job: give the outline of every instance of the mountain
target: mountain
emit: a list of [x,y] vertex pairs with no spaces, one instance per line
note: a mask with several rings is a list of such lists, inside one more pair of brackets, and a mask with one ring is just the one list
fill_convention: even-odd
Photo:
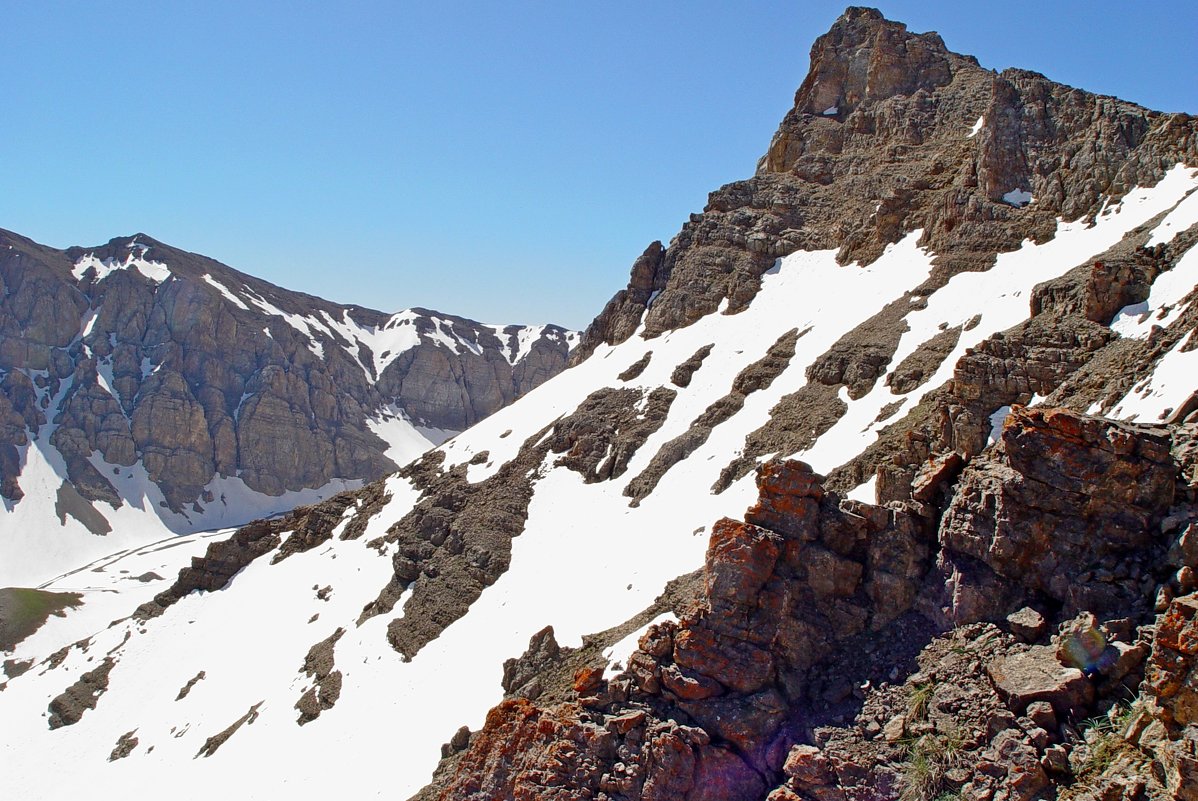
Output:
[[991,71],[871,9],[850,8],[812,48],[811,69],[752,178],[720,188],[667,246],[653,243],[583,337],[569,369],[384,479],[272,520],[120,553],[27,594],[9,596],[0,742],[9,770],[0,783],[12,796],[64,797],[150,786],[185,797],[378,796],[460,799],[980,799],[1197,797],[1198,717],[1193,714],[1198,506],[1194,329],[1198,326],[1198,121],[1075,90],[1022,70]]
[[53,249],[0,230],[0,496],[0,584],[33,585],[94,558],[180,533],[232,526],[318,500],[378,478],[532,389],[563,368],[576,335],[558,327],[489,326],[420,308],[389,315],[289,291],[139,234],[94,248]]

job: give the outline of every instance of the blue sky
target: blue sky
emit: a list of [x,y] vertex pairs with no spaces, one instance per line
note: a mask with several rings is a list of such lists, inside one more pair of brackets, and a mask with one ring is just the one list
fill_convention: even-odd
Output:
[[[0,197],[0,225],[54,246],[88,245],[140,231],[288,287],[385,310],[421,305],[492,322],[557,322],[582,328],[625,281],[633,260],[653,238],[667,241],[713,188],[750,175],[807,70],[810,45],[843,10],[845,2],[455,2],[429,3],[67,2],[21,3],[5,2],[0,141],[5,185]],[[1164,110],[1198,113],[1198,10],[1189,2],[1157,2],[1140,8],[1124,2],[904,2],[881,3],[884,13],[917,31],[938,30],[952,50],[976,55],[986,68],[1025,67],[1060,81]]]

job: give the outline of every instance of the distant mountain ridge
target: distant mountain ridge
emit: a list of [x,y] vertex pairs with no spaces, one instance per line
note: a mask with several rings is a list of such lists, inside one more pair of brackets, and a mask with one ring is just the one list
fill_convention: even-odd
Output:
[[[22,559],[11,548],[15,537],[26,552],[40,540],[48,553],[57,550],[65,533],[48,524],[34,533],[28,507],[40,503],[21,482],[31,460],[39,463],[25,481],[62,479],[58,486],[41,486],[62,526],[104,536],[115,529],[122,505],[142,504],[174,531],[236,524],[378,477],[520,396],[562,369],[576,335],[556,326],[492,326],[419,308],[388,314],[287,290],[141,234],[114,239],[99,247],[58,250],[0,230],[0,489],[8,514],[0,513],[0,577]],[[109,543],[84,542],[108,550],[122,539],[120,530]]]
[[[814,44],[809,72],[753,177],[719,188],[668,244],[652,243],[571,356],[573,367],[385,478],[277,518],[114,554],[54,581],[31,600],[66,614],[25,623],[5,650],[0,751],[20,768],[0,778],[11,795],[53,794],[122,793],[133,781],[197,799],[231,791],[248,798],[409,796],[417,800],[776,801],[1198,798],[1198,459],[1198,120],[1083,92],[1021,70],[991,71],[872,9],[851,7]],[[1137,692],[1134,722],[1117,711]]]

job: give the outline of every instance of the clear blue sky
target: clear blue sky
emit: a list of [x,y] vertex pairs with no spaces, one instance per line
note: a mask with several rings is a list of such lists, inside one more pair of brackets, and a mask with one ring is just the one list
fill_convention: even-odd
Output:
[[[749,176],[806,72],[810,45],[843,10],[845,2],[499,2],[19,2],[8,0],[3,15],[0,226],[55,246],[88,245],[140,231],[291,288],[386,310],[421,305],[493,322],[557,322],[581,328],[626,281],[630,263],[652,239],[669,239],[719,184]],[[1190,2],[903,2],[881,3],[882,11],[917,31],[938,30],[952,50],[976,55],[985,67],[1022,66],[1061,81],[1163,110],[1198,113],[1198,7]]]

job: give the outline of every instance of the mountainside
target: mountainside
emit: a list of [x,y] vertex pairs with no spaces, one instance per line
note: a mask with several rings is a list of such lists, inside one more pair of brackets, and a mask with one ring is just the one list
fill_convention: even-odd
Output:
[[569,369],[384,479],[275,519],[118,553],[30,593],[1,596],[6,682],[0,686],[0,752],[17,770],[0,773],[0,788],[15,797],[65,798],[155,785],[181,797],[371,797],[659,800],[1198,798],[1194,612],[1198,599],[1198,419],[1198,120],[1072,89],[1018,69],[996,74],[870,9],[850,8],[813,47],[811,68],[753,178],[718,189],[666,248],[654,242],[584,336]]
[[575,335],[557,327],[488,326],[419,308],[389,315],[292,292],[140,235],[112,240],[101,248],[56,250],[0,230],[0,496],[0,585],[37,583],[90,559],[177,533],[238,525],[376,479],[530,390],[563,368]]

